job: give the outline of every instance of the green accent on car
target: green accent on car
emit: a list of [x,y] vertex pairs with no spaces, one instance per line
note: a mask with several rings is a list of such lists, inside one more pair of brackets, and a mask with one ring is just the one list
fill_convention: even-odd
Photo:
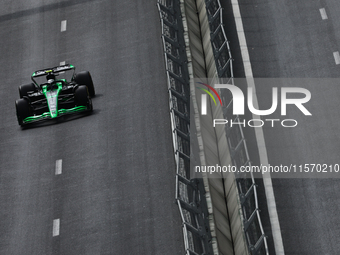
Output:
[[[58,116],[64,115],[72,113],[84,111],[88,110],[89,109],[85,106],[76,106],[76,107],[68,109],[62,109],[58,110]],[[50,118],[52,118],[50,112],[46,112],[40,115],[27,117],[23,121],[24,124],[40,120]]]
[[55,118],[58,117],[58,96],[60,92],[62,89],[62,82],[57,82],[53,85],[57,86],[57,89],[52,90],[54,89],[49,90],[48,87],[50,85],[43,85],[42,87],[42,91],[45,96],[47,100],[48,105],[50,112],[50,116],[51,118]]

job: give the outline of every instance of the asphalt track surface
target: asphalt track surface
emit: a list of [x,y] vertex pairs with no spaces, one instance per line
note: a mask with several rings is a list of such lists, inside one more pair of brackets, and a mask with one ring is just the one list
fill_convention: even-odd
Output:
[[[239,1],[243,24],[254,75],[255,78],[338,78],[340,69],[332,53],[340,50],[340,22],[338,14],[340,7],[339,2],[329,1],[279,1],[257,0],[255,1]],[[340,249],[339,239],[340,233],[339,221],[340,213],[340,198],[339,194],[340,178],[325,178],[319,179],[307,178],[277,179],[273,178],[273,185],[285,253],[289,255],[312,254],[338,254]],[[325,86],[321,84],[311,88],[312,97],[311,108],[313,117],[304,121],[304,125],[294,129],[274,128],[264,128],[264,133],[270,165],[288,164],[323,163],[332,164],[339,163],[340,138],[338,100],[340,94],[338,86]],[[231,45],[234,62],[234,72],[236,77],[244,77],[242,62],[230,1],[226,0],[223,3],[227,35]],[[263,223],[270,242],[270,254],[275,254],[271,234],[264,193],[259,196]],[[249,148],[250,155],[254,165],[259,165],[258,153],[253,130],[247,129],[245,133]],[[258,85],[257,96],[261,107],[271,102],[266,89]],[[320,9],[325,8],[328,19],[323,19]]]
[[[0,99],[0,204],[0,254],[134,254],[181,254],[184,250],[179,212],[174,202],[175,188],[175,167],[172,146],[164,61],[162,50],[160,21],[155,1],[142,0],[134,1],[102,0],[48,1],[13,1],[7,0],[0,3],[0,78],[1,82]],[[93,114],[54,122],[23,130],[17,124],[14,101],[19,97],[17,86],[30,82],[30,76],[35,70],[58,65],[63,61],[75,65],[78,71],[89,70],[92,75],[97,95],[93,100],[94,109]],[[56,160],[62,160],[61,174],[56,174]]]

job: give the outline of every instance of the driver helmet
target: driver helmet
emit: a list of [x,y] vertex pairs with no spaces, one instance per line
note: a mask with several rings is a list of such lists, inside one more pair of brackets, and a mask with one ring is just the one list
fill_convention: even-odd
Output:
[[46,78],[48,83],[53,83],[55,80],[55,75],[52,73],[51,73],[47,75]]

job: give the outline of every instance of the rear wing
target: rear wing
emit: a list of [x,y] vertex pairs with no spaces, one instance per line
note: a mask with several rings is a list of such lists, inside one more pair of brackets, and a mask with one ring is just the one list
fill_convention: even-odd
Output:
[[62,65],[51,68],[40,70],[34,72],[31,77],[32,81],[37,85],[38,85],[34,78],[43,76],[47,76],[49,74],[56,74],[62,72],[68,71],[70,70],[74,70],[75,72],[75,68],[74,66],[69,64],[64,64],[66,65]]

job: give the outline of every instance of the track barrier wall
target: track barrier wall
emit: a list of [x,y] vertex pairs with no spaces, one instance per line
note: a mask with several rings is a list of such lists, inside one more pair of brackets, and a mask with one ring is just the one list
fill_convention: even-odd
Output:
[[[232,60],[228,42],[223,28],[222,17],[222,11],[219,0],[158,0],[158,8],[160,12],[169,97],[170,112],[173,134],[173,141],[176,164],[176,201],[182,218],[184,243],[187,255],[194,254],[268,254],[266,239],[261,222],[257,199],[257,188],[253,175],[237,176],[232,173],[223,173],[213,178],[195,178],[190,172],[190,116],[190,107],[194,115],[191,124],[197,134],[201,165],[233,165],[238,167],[251,164],[241,126],[231,128],[221,126],[213,128],[211,124],[213,119],[231,118],[232,106],[231,94],[220,92],[223,103],[226,107],[221,108],[211,107],[213,102],[209,101],[208,108],[211,117],[205,124],[199,117],[200,96],[195,94],[195,82],[199,78],[209,77],[212,84],[233,82]],[[192,105],[190,105],[190,93],[192,97]]]
[[209,225],[209,217],[207,201],[205,198],[205,193],[204,184],[202,179],[196,179],[190,176],[190,94],[188,62],[185,45],[184,30],[179,0],[159,0],[157,4],[159,11],[161,20],[163,45],[169,95],[169,102],[171,122],[173,134],[173,142],[176,166],[176,192],[175,197],[183,223],[182,226],[185,250],[185,255],[204,254],[213,254],[211,231]]

